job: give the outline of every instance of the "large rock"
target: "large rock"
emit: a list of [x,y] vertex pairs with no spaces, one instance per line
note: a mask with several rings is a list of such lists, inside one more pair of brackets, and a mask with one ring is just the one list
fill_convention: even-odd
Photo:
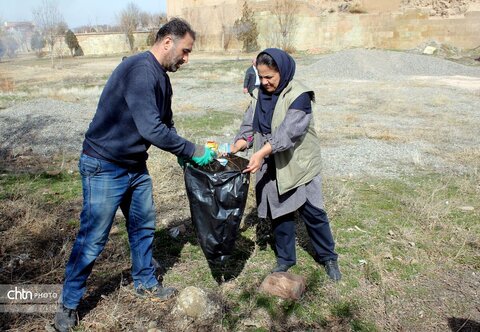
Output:
[[199,319],[207,319],[212,318],[219,309],[218,306],[211,301],[209,299],[206,292],[199,288],[190,286],[182,290],[178,296],[176,305],[175,309],[176,313],[192,318]]
[[265,293],[281,297],[285,299],[292,299],[296,300],[300,299],[306,287],[306,279],[302,276],[297,275],[287,272],[278,272],[270,274],[266,277],[260,286],[259,290]]

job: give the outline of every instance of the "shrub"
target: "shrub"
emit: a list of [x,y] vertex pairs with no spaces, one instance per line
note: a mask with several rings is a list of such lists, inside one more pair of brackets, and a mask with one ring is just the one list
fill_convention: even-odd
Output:
[[247,2],[245,1],[243,6],[243,10],[241,19],[237,19],[234,24],[234,32],[238,40],[243,41],[243,51],[250,52],[257,51],[259,48],[257,41],[258,33],[257,29],[257,25],[253,17],[253,12],[248,6]]

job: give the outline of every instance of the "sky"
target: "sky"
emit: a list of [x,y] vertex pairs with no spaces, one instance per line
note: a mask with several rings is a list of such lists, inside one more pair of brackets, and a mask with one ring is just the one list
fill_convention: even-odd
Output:
[[[70,0],[48,0],[56,3],[58,8],[69,28],[73,28],[85,25],[96,25],[107,24],[112,25],[117,23],[117,19],[121,11],[127,7],[127,4],[131,2],[135,4],[143,11],[153,14],[166,13],[166,0]],[[40,7],[44,0],[0,0],[0,20],[2,23],[6,21],[33,21],[33,10]]]

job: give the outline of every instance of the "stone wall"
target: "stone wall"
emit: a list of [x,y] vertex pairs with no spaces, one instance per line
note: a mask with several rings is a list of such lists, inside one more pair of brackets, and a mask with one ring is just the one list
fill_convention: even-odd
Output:
[[[130,48],[128,42],[124,33],[92,33],[80,34],[75,34],[84,54],[85,55],[106,55],[111,54],[126,53],[130,52]],[[144,50],[149,48],[146,42],[148,36],[148,32],[137,32],[133,34],[134,36],[134,48],[138,50]],[[58,56],[65,56],[71,53],[70,52],[62,36],[56,44],[54,53]],[[48,51],[47,47],[44,51]]]
[[[354,14],[337,10],[340,3],[352,3],[352,1],[318,1],[297,1],[299,6],[297,18],[298,26],[295,33],[293,46],[298,50],[311,50],[332,51],[354,47],[383,48],[404,50],[413,48],[430,41],[449,44],[460,49],[472,49],[480,46],[480,11],[467,11],[460,15],[445,17],[432,16],[428,8],[422,9],[405,9],[418,1],[398,0],[357,0],[366,13]],[[211,51],[227,49],[234,50],[240,49],[241,45],[234,37],[231,29],[236,19],[240,18],[244,0],[167,0],[167,17],[179,16],[189,21],[198,34],[196,48]],[[271,12],[272,0],[248,0],[249,7],[254,10],[259,33],[258,41],[261,48],[275,46],[279,46],[275,38],[277,26],[276,19]],[[473,10],[477,10],[477,6],[469,5]],[[474,5],[479,0],[470,0]]]
[[[471,12],[460,18],[431,18],[425,13],[418,11],[412,11],[404,13],[383,13],[350,15],[352,14],[339,14],[322,17],[303,17],[295,35],[294,44],[297,49],[302,50],[318,49],[322,51],[334,51],[346,48],[359,47],[406,50],[414,48],[423,43],[431,41],[448,44],[461,49],[471,49],[480,46],[480,12]],[[274,23],[267,11],[258,14],[260,31],[267,31]],[[268,46],[268,40],[263,32],[260,39],[263,48]]]
[[[331,12],[342,1],[331,0],[329,1],[299,1],[298,16],[298,26],[294,35],[293,44],[296,49],[325,52],[355,47],[380,48],[404,50],[413,48],[430,41],[447,44],[462,49],[472,49],[480,46],[480,8],[470,6],[474,11],[446,18],[432,16],[428,10],[402,10],[402,4],[414,1],[398,0],[358,0],[367,13],[353,14],[346,12]],[[243,0],[167,0],[167,15],[183,17],[189,21],[197,32],[196,50],[219,51],[225,50],[238,51],[243,46],[234,36],[231,28],[242,13]],[[130,49],[124,33],[91,33],[76,35],[85,55],[100,55],[120,53],[128,53]],[[271,12],[271,0],[256,0],[248,2],[254,11],[259,33],[258,41],[260,48],[278,46],[275,38],[277,23]],[[148,32],[138,32],[134,34],[136,50],[148,49],[146,42]],[[54,51],[57,56],[65,56],[71,53],[61,37]]]

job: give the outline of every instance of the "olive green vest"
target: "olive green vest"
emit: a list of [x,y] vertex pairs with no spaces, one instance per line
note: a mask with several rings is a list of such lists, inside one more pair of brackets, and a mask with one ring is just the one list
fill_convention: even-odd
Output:
[[[295,188],[308,183],[321,172],[321,157],[319,141],[314,125],[313,117],[312,117],[305,135],[298,140],[293,147],[287,150],[275,153],[274,158],[276,167],[278,194],[283,194]],[[292,80],[282,92],[279,97],[275,107],[271,126],[273,132],[282,122],[285,117],[290,105],[304,92],[314,92],[296,80]],[[256,108],[256,100],[254,99],[252,106]],[[258,143],[259,138],[255,139]]]

